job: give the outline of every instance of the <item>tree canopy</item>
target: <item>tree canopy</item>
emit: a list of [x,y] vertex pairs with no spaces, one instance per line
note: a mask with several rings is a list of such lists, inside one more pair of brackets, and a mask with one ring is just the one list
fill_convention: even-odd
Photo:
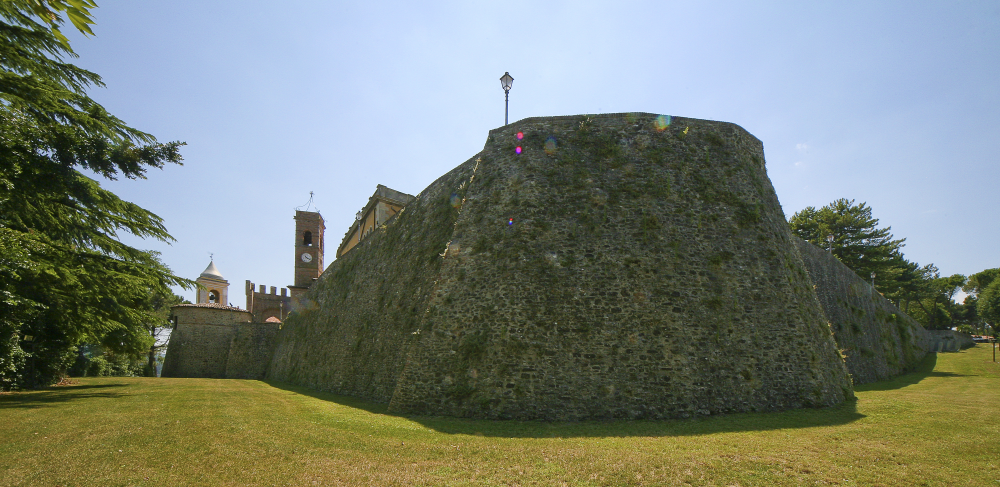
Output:
[[161,290],[148,296],[148,307],[151,311],[151,320],[146,323],[145,330],[152,340],[147,350],[146,375],[155,376],[156,357],[167,345],[166,340],[169,336],[171,327],[170,316],[172,306],[190,302],[171,292]]
[[971,275],[966,283],[963,287],[963,290],[971,295],[978,295],[993,283],[1000,275],[1000,268],[995,268],[991,269],[987,269],[978,273]]
[[[895,291],[898,287],[898,280],[903,274],[905,267],[901,251],[905,239],[894,239],[890,227],[878,228],[879,220],[873,217],[871,208],[864,203],[855,204],[853,200],[839,199],[819,209],[810,206],[796,213],[788,220],[794,234],[807,241],[824,249],[832,247],[832,252],[837,258],[865,280],[869,280],[872,272],[876,273],[876,285],[879,289]],[[831,234],[834,240],[831,245],[827,239]]]
[[970,293],[970,297],[975,297],[976,310],[981,319],[991,326],[994,337],[1000,337],[1000,278],[1000,268],[984,270],[970,277],[964,289]]
[[126,125],[85,94],[89,86],[103,86],[99,75],[65,62],[66,57],[77,57],[60,31],[64,13],[77,28],[89,35],[93,3],[87,0],[10,0],[0,3],[0,388],[18,387],[26,382],[25,369],[31,356],[32,383],[44,383],[56,378],[75,345],[82,342],[99,343],[118,352],[148,350],[149,338],[144,327],[152,318],[148,296],[174,285],[190,286],[192,282],[175,276],[154,253],[121,243],[119,236],[124,233],[168,242],[172,240],[159,216],[119,198],[79,171],[84,168],[105,178],[144,178],[148,169],[181,162],[180,142],[158,143],[154,137]]

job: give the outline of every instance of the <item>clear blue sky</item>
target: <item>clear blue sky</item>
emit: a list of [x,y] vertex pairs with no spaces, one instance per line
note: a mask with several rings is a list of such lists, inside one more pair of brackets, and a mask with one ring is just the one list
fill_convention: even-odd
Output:
[[296,2],[210,1],[133,2],[104,0],[96,11],[95,37],[72,36],[78,64],[102,75],[108,87],[90,90],[93,97],[126,122],[165,141],[184,140],[184,166],[151,172],[147,180],[102,183],[123,197],[162,216],[176,243],[138,242],[138,247],[158,250],[175,273],[194,279],[208,265],[210,252],[231,286],[230,302],[243,306],[243,280],[281,287],[292,283],[294,207],[305,203],[311,190],[327,222],[328,265],[350,223],[379,183],[413,195],[482,148],[489,130],[503,124],[503,92],[497,79],[507,70],[515,78],[510,101],[511,121],[533,116],[639,111],[738,123],[764,142],[768,173],[787,217],[807,206],[822,206],[840,197],[867,202],[897,238],[906,237],[905,256],[921,264],[935,263],[943,274],[969,274],[1000,265],[997,191],[1000,180],[1000,2],[582,2]]

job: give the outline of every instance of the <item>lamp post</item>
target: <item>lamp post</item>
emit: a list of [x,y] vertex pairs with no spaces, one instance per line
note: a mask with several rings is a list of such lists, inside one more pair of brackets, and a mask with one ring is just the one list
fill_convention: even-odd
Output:
[[509,72],[505,72],[505,73],[500,79],[502,87],[505,92],[505,125],[509,124],[508,123],[509,91],[514,80],[509,74]]
[[998,335],[996,329],[997,324],[991,325],[988,324],[984,326],[990,328],[990,332],[989,332],[992,336],[988,338],[990,345],[991,343],[991,348],[993,352],[993,362],[996,362],[996,357],[997,341]]
[[828,242],[828,251],[832,253],[832,246],[834,239],[834,235],[830,234],[831,235],[828,235],[826,239]]
[[875,280],[876,274],[873,270],[870,275],[872,282],[872,286],[874,290],[875,284]]

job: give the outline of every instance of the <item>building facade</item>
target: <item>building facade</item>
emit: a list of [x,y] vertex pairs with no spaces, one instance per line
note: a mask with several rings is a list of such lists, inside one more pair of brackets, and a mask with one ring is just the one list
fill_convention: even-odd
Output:
[[366,205],[356,216],[356,220],[349,229],[337,251],[338,258],[346,253],[359,243],[378,226],[385,223],[403,209],[406,205],[416,197],[392,189],[382,185],[377,185],[377,189]]

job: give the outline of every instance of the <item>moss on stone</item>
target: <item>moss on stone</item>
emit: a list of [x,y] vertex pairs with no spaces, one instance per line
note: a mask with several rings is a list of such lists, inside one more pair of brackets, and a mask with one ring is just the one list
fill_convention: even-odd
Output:
[[[297,312],[272,362],[272,377],[385,402],[392,412],[520,419],[653,418],[833,405],[850,397],[850,382],[810,283],[764,169],[761,142],[734,124],[677,118],[666,130],[658,131],[651,113],[529,119],[492,131],[482,152],[425,188],[405,211],[329,267],[307,296],[323,305]],[[549,136],[558,139],[555,152],[543,150]],[[454,193],[465,201],[457,208],[449,203]]]

